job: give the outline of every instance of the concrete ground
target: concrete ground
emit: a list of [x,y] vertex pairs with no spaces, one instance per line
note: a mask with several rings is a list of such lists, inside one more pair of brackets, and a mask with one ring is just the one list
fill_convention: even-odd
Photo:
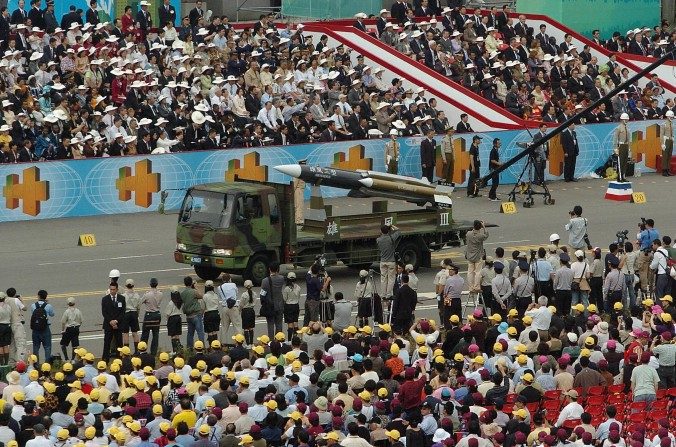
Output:
[[[27,304],[32,304],[39,289],[46,289],[57,315],[52,324],[54,354],[59,352],[60,318],[68,297],[74,296],[84,315],[81,345],[99,355],[102,345],[100,298],[106,293],[109,270],[116,268],[122,272],[121,284],[128,278],[134,279],[140,292],[146,291],[149,278],[158,278],[161,289],[166,290],[172,285],[181,285],[183,276],[193,274],[192,267],[174,262],[176,214],[164,215],[145,213],[140,214],[8,223],[0,224],[2,263],[0,269],[0,288],[16,287]],[[487,201],[487,190],[483,191],[485,197],[470,199],[465,197],[465,190],[456,191],[453,209],[454,218],[458,220],[480,219],[500,226],[491,230],[485,249],[490,253],[499,245],[508,252],[536,248],[547,243],[550,233],[558,232],[564,243],[568,240],[563,226],[568,220],[568,211],[578,203],[584,208],[584,216],[589,219],[589,235],[593,245],[605,247],[614,240],[616,231],[627,229],[634,235],[641,217],[652,217],[661,233],[676,236],[676,224],[673,220],[675,180],[652,174],[634,179],[633,190],[647,194],[647,204],[617,203],[603,199],[607,183],[603,180],[582,180],[577,183],[556,182],[550,185],[556,205],[546,206],[538,199],[534,208],[527,209],[518,204],[516,214],[499,214],[499,203]],[[435,318],[437,313],[432,284],[436,269],[422,269],[418,272],[421,301],[415,316]],[[336,290],[351,298],[357,278],[355,271],[342,267],[328,269]],[[449,256],[464,269],[463,248],[454,248],[433,253],[434,264]],[[92,232],[98,241],[95,247],[87,248],[77,246],[78,235]],[[342,198],[331,201],[335,207],[360,207],[359,199]],[[164,332],[161,336],[160,348],[167,349],[171,346]],[[504,199],[512,187],[502,185],[499,191]],[[260,335],[266,328],[261,321],[256,332]],[[29,313],[25,322],[28,329]]]

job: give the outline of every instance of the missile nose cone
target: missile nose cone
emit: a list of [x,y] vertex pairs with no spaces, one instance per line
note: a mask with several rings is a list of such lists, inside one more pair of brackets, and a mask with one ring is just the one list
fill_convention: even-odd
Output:
[[373,179],[369,178],[363,178],[358,180],[362,185],[368,188],[371,188],[373,185]]
[[274,167],[274,169],[282,173],[290,176],[295,178],[299,178],[301,174],[301,166],[298,164],[288,164],[286,165],[279,165]]

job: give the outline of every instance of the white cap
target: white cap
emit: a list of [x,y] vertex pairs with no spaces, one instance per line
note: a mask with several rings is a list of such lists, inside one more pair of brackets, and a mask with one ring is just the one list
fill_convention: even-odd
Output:
[[674,116],[674,112],[670,110],[666,112],[665,116],[669,118],[675,117]]
[[549,240],[551,242],[553,242],[557,240],[560,240],[560,236],[558,234],[554,233],[550,235]]
[[626,113],[622,113],[620,117],[621,120],[628,120],[630,119],[628,114]]
[[391,129],[389,133],[391,135],[398,135],[399,133],[397,129]]

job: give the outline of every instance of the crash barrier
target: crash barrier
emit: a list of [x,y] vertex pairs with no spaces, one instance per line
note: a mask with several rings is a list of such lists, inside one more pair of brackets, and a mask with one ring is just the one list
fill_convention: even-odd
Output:
[[[292,181],[289,177],[273,169],[276,165],[291,164],[306,158],[308,164],[329,167],[385,171],[384,138],[288,146],[227,149],[144,156],[106,158],[0,165],[0,179],[3,183],[0,207],[0,222],[155,211],[161,206],[167,211],[179,208],[186,188],[200,183],[232,181],[236,178],[281,183]],[[458,186],[466,186],[468,175],[470,146],[474,135],[482,137],[480,145],[481,175],[487,173],[489,153],[495,138],[502,140],[501,159],[505,161],[523,150],[518,143],[531,142],[531,131],[525,129],[518,131],[484,132],[454,136],[455,163],[453,179]],[[577,126],[576,130],[580,153],[577,159],[576,177],[586,177],[605,165],[612,153],[614,123]],[[638,172],[654,172],[661,152],[660,122],[656,121],[629,122],[631,154]],[[399,174],[421,178],[420,154],[419,150],[422,137],[400,137]],[[547,176],[550,180],[562,178],[564,154],[558,135],[549,144]],[[525,158],[501,174],[501,184],[515,183],[525,164]],[[324,197],[345,196],[345,190],[322,187]],[[443,174],[441,155],[437,153],[437,177]],[[443,136],[437,135],[436,140],[438,147]],[[310,188],[306,188],[306,198],[310,197]]]

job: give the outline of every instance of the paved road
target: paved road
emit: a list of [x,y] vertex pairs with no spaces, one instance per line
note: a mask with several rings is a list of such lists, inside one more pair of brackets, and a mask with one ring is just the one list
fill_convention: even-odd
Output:
[[[140,292],[145,290],[149,277],[157,277],[161,287],[181,284],[184,276],[192,273],[191,267],[173,262],[176,215],[141,214],[0,224],[2,262],[0,269],[0,288],[15,287],[31,304],[38,289],[46,289],[59,317],[65,305],[65,298],[75,296],[85,318],[83,346],[98,353],[102,344],[100,329],[100,299],[107,287],[108,272],[115,267],[122,272],[122,279],[133,278]],[[499,214],[499,203],[489,202],[485,197],[473,199],[464,198],[464,190],[458,191],[454,205],[454,218],[458,220],[480,219],[497,224],[499,228],[492,229],[486,248],[491,253],[498,244],[508,251],[535,248],[546,243],[550,234],[557,231],[566,242],[563,224],[568,220],[568,211],[576,204],[581,204],[589,221],[589,231],[592,244],[605,247],[614,240],[616,231],[626,229],[634,233],[641,216],[654,218],[662,233],[676,235],[676,224],[673,219],[675,180],[654,175],[645,175],[634,180],[634,190],[647,193],[648,203],[643,205],[610,202],[603,199],[607,182],[600,180],[585,180],[574,184],[559,182],[550,185],[556,205],[547,207],[539,200],[533,209],[524,209],[519,203],[517,215]],[[434,318],[436,305],[432,300],[434,269],[424,269],[418,273],[424,301],[419,314]],[[351,296],[356,280],[356,272],[343,267],[329,269],[337,290]],[[463,249],[453,248],[434,253],[434,263],[448,256],[463,267]],[[97,239],[97,247],[86,248],[77,246],[78,234],[93,233]],[[341,198],[331,204],[349,211],[362,205],[357,199]],[[164,334],[160,346],[169,347],[168,340]],[[510,188],[505,186],[499,189],[505,197]],[[58,349],[58,334],[55,334],[54,352]],[[265,328],[259,325],[257,333]]]

